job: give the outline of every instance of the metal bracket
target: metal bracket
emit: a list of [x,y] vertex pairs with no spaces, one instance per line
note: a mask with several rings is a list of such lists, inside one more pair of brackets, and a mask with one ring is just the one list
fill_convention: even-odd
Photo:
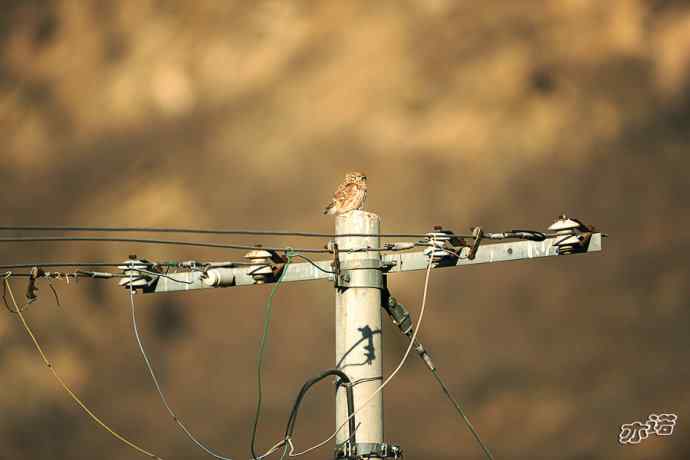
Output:
[[334,240],[329,243],[330,248],[333,252],[334,256],[331,266],[332,267],[333,275],[334,287],[338,287],[339,280],[341,273],[341,269],[339,255],[339,249],[338,245]]
[[359,259],[355,260],[340,261],[339,266],[339,271],[336,275],[336,287],[341,288],[372,288],[383,289],[384,285],[382,271],[384,267],[379,259]]
[[40,277],[44,276],[45,272],[39,267],[33,267],[31,270],[26,292],[25,296],[27,300],[27,304],[31,304],[38,298],[36,292],[39,289],[36,285],[36,280]]
[[484,235],[481,227],[474,227],[472,231],[474,239],[470,248],[468,256],[468,260],[474,260],[476,256],[477,251],[481,243],[481,241]]
[[384,443],[358,443],[354,444],[347,441],[345,444],[336,448],[335,455],[335,459],[343,459],[354,460],[368,458],[379,458],[384,459],[389,458],[398,459],[402,457],[403,453],[399,445]]

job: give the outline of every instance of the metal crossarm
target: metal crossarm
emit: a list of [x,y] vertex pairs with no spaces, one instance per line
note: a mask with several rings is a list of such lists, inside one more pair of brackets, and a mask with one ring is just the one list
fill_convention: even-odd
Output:
[[[228,459],[214,453],[197,440],[185,427],[168,405],[140,339],[135,318],[134,292],[158,293],[267,284],[274,283],[266,303],[265,317],[257,364],[257,407],[252,434],[251,450],[253,458],[260,459],[283,448],[283,456],[296,457],[312,451],[333,440],[336,446],[335,460],[397,459],[402,457],[402,449],[396,444],[384,442],[383,417],[383,389],[402,368],[413,348],[422,359],[481,447],[488,460],[494,460],[491,452],[439,375],[430,355],[417,339],[424,315],[431,271],[436,269],[549,257],[602,251],[604,234],[576,219],[561,215],[545,232],[515,229],[497,233],[486,232],[480,227],[472,228],[472,235],[460,235],[440,226],[425,234],[397,234],[401,238],[423,238],[416,241],[380,241],[397,235],[380,233],[381,218],[376,214],[357,209],[335,215],[335,233],[331,235],[309,232],[234,231],[128,228],[58,227],[63,230],[96,231],[158,231],[196,233],[326,236],[334,238],[322,249],[239,245],[135,238],[36,236],[0,238],[0,242],[24,241],[107,241],[186,245],[250,250],[241,261],[212,262],[184,261],[158,263],[132,255],[120,264],[82,262],[72,265],[55,262],[44,265],[56,267],[102,267],[116,265],[122,272],[117,273],[76,270],[70,273],[46,272],[37,264],[6,265],[0,268],[34,267],[30,273],[5,272],[4,287],[10,294],[15,309],[10,312],[17,313],[48,367],[54,372],[16,303],[8,279],[12,276],[28,276],[27,305],[36,299],[37,279],[119,278],[119,284],[129,290],[134,331],[139,347],[163,404],[178,425],[199,448],[219,460]],[[272,299],[281,282],[329,280],[333,285],[335,301],[335,357],[336,367],[307,382],[300,391],[286,428],[285,437],[264,455],[256,456],[255,441],[262,400],[262,363],[270,323]],[[337,375],[335,432],[324,441],[298,453],[293,453],[292,436],[300,402],[312,384],[330,375]],[[409,312],[388,292],[387,275],[424,269],[425,279],[419,313],[414,328]],[[384,378],[382,343],[383,339],[382,310],[390,315],[394,323],[410,341],[397,367]],[[158,457],[130,442],[103,423],[63,384],[64,388],[93,419],[122,442],[152,458]],[[332,259],[313,261],[307,253],[327,253]],[[405,252],[419,247],[424,249],[416,252]]]
[[[251,274],[262,266],[244,266],[229,268],[213,268],[206,272],[195,271],[172,273],[157,276],[149,271],[148,276],[152,277],[152,282],[141,288],[144,293],[157,293],[194,290],[221,287],[230,287],[261,284]],[[559,254],[559,246],[555,245],[560,238],[554,237],[539,242],[533,241],[520,241],[480,245],[473,260],[468,257],[470,248],[464,248],[455,256],[443,257],[434,263],[434,268],[455,267],[480,264],[550,257],[569,254]],[[330,273],[333,269],[331,261],[322,260],[311,263],[292,263],[286,269],[282,282],[304,281],[325,279],[334,280],[334,274]],[[404,272],[425,269],[428,262],[428,255],[423,252],[408,252],[410,253],[387,254],[382,257],[381,270],[388,273]],[[578,252],[585,253],[598,252],[602,250],[602,233],[592,233],[587,246]],[[129,278],[123,278],[121,284],[128,286]],[[261,283],[272,283],[276,279],[267,279]]]
[[[459,253],[460,257],[448,257],[439,261],[434,268],[483,264],[488,263],[522,260],[563,255],[569,254],[559,254],[559,247],[553,244],[561,238],[548,238],[541,242],[529,241],[509,242],[483,245],[478,248],[474,259],[470,259],[468,255],[470,248],[465,248]],[[383,256],[384,265],[388,264],[393,266],[387,272],[391,273],[419,270],[425,270],[428,263],[428,256],[419,252],[385,255]],[[581,253],[597,252],[602,250],[602,233],[593,233],[587,247]]]

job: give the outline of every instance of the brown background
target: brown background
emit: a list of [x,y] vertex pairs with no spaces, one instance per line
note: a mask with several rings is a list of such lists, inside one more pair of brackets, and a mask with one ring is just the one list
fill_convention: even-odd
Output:
[[[331,231],[333,222],[319,213],[347,169],[365,170],[371,183],[368,209],[382,215],[384,230],[422,232],[439,223],[460,232],[477,223],[492,231],[518,227],[545,229],[563,210],[611,234],[602,254],[432,272],[428,312],[420,334],[441,370],[498,459],[684,459],[690,455],[688,232],[687,171],[690,142],[690,7],[686,1],[634,0],[293,2],[169,1],[3,1],[0,17],[0,206],[2,224],[105,225],[258,228]],[[202,440],[235,459],[246,459],[255,400],[255,362],[267,287],[137,297],[143,336],[174,409]],[[77,284],[56,283],[64,308],[56,308],[45,283],[27,315],[62,375],[106,422],[167,459],[203,458],[166,415],[144,369],[130,329],[127,295],[112,282],[83,280]],[[0,459],[140,458],[88,421],[51,378],[14,316],[0,317]],[[303,381],[334,364],[333,292],[325,282],[282,286],[277,296],[265,371],[265,409],[258,442],[263,450],[280,438],[293,399]],[[403,444],[408,458],[480,458],[480,451],[420,362],[413,358],[386,391],[386,439]],[[228,260],[243,254],[221,250],[90,243],[1,245],[1,262],[122,260],[132,253],[155,260]],[[302,449],[324,438],[333,428],[332,386],[316,387],[300,414],[295,442]],[[651,412],[676,412],[680,419],[672,438],[649,438],[637,447],[618,445],[619,425],[647,418]],[[394,275],[391,289],[414,313],[418,313],[423,273]],[[386,325],[384,357],[387,371],[397,363],[406,343]],[[322,241],[273,238],[264,243],[320,246]],[[308,458],[331,458],[330,445]]]

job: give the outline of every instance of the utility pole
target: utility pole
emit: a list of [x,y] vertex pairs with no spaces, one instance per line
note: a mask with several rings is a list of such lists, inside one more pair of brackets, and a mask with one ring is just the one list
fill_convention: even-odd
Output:
[[[380,240],[379,236],[361,237],[337,237],[342,234],[364,234],[379,235],[380,219],[377,214],[356,210],[337,216],[335,222],[336,243],[339,251],[362,248],[371,248],[375,251],[355,252],[341,252],[339,259],[339,266],[336,271],[335,318],[336,350],[336,366],[346,372],[352,382],[359,382],[354,390],[355,409],[366,402],[381,383],[382,374],[381,291],[384,285],[381,264]],[[358,444],[371,445],[383,443],[383,409],[382,392],[380,392],[357,414],[356,421],[360,424],[356,434]],[[336,397],[336,428],[344,424],[348,416],[344,388],[339,388]],[[349,435],[345,429],[338,431],[335,445],[340,446],[346,442]]]
[[[346,374],[354,388],[354,409],[360,409],[366,400],[368,404],[354,416],[357,426],[355,443],[349,442],[350,430],[341,429],[336,436],[336,459],[357,460],[367,458],[399,458],[402,452],[399,446],[383,442],[383,404],[381,391],[368,401],[382,382],[382,358],[381,309],[385,308],[396,324],[409,338],[410,315],[388,292],[386,279],[389,274],[426,269],[455,268],[471,265],[540,258],[601,251],[603,234],[577,220],[562,216],[543,233],[525,230],[514,230],[502,233],[485,233],[478,227],[473,230],[471,240],[467,241],[450,231],[437,226],[422,241],[386,243],[382,249],[380,239],[380,220],[377,214],[356,210],[335,217],[335,241],[330,244],[334,259],[286,264],[286,259],[276,252],[258,248],[245,256],[251,263],[239,264],[224,262],[210,263],[201,268],[190,260],[189,271],[166,274],[153,262],[132,258],[121,266],[125,275],[119,284],[149,293],[157,293],[262,284],[267,283],[318,280],[331,280],[335,286],[336,367]],[[341,385],[336,394],[336,428],[347,425],[348,412],[346,395]],[[420,345],[416,350],[434,373],[433,366]],[[486,240],[500,240],[504,242],[483,245]],[[422,251],[404,252],[419,246],[426,248]],[[380,249],[392,252],[383,255]]]

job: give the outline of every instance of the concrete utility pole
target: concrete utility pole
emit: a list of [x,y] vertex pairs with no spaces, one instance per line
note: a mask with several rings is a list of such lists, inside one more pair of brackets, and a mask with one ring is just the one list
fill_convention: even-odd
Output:
[[[388,243],[386,249],[390,254],[380,253],[380,216],[364,211],[352,211],[336,217],[336,237],[333,243],[333,259],[285,265],[285,259],[277,253],[258,248],[244,256],[251,261],[250,266],[228,262],[211,263],[202,270],[198,269],[166,275],[152,262],[145,260],[128,260],[121,267],[126,276],[119,283],[125,287],[131,286],[145,293],[156,293],[274,283],[280,278],[284,282],[330,279],[335,284],[336,366],[342,370],[354,385],[354,408],[358,409],[382,383],[382,360],[381,311],[383,306],[404,333],[410,322],[404,307],[393,300],[398,309],[393,312],[393,304],[382,305],[384,292],[388,302],[392,299],[386,289],[386,279],[389,274],[426,269],[431,261],[431,269],[459,267],[488,263],[531,259],[601,251],[603,234],[577,220],[564,215],[548,228],[548,234],[533,231],[515,230],[504,233],[483,233],[480,228],[473,229],[472,241],[464,241],[449,231],[437,227],[423,240],[416,242]],[[371,458],[399,458],[402,452],[399,446],[383,442],[383,415],[382,392],[378,392],[354,418],[358,426],[355,443],[347,442],[350,430],[342,428],[336,438],[336,458],[348,460]],[[336,428],[344,424],[348,416],[345,390],[340,387],[336,397]],[[513,240],[492,244],[480,244],[491,240]],[[425,247],[423,251],[403,252],[418,246]],[[366,236],[337,236],[345,234],[358,234]],[[138,270],[143,265],[146,271]]]
[[[362,380],[354,389],[355,408],[359,408],[371,395],[381,383],[382,372],[381,293],[383,286],[383,275],[381,269],[381,253],[377,251],[340,253],[340,275],[336,279],[335,309],[336,365],[348,375],[353,383]],[[383,409],[382,392],[379,392],[356,416],[356,422],[361,423],[356,434],[358,443],[383,443]],[[335,234],[369,234],[376,235],[380,233],[380,219],[378,215],[362,211],[353,211],[336,217]],[[339,250],[366,248],[378,249],[381,245],[379,236],[363,237],[335,237]],[[343,425],[348,417],[344,388],[339,388],[336,398],[336,427]],[[341,445],[349,437],[347,429],[341,429],[336,438],[336,444]]]

